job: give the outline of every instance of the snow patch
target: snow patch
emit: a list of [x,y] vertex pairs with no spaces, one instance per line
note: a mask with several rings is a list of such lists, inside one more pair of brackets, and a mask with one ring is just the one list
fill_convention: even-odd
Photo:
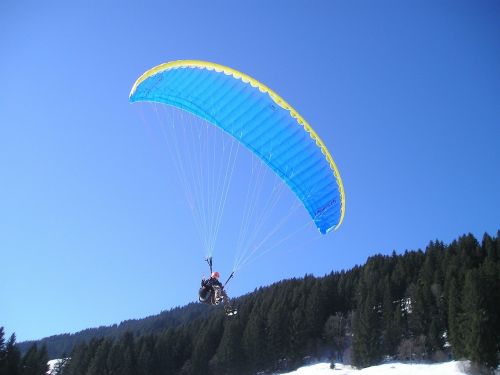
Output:
[[47,372],[48,375],[52,374],[53,370],[56,365],[60,360],[61,359],[56,359],[48,361],[49,370]]
[[452,361],[448,362],[435,364],[413,364],[394,362],[370,367],[359,370],[349,365],[335,363],[335,369],[330,369],[330,363],[320,363],[299,368],[295,371],[287,373],[283,373],[280,375],[384,375],[386,374],[395,375],[453,375],[466,374],[465,369],[468,363],[465,361]]
[[49,368],[46,374],[49,375],[55,374],[55,371],[58,364],[64,365],[64,364],[70,358],[65,358],[61,359],[55,359],[48,361],[47,365],[48,365]]

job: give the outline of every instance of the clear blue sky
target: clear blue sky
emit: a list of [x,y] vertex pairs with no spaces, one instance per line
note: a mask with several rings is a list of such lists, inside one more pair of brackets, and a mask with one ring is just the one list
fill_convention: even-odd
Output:
[[193,301],[205,266],[186,205],[168,174],[168,160],[141,122],[138,109],[127,102],[129,90],[138,76],[156,64],[179,59],[199,59],[221,63],[249,74],[277,91],[311,123],[333,154],[343,178],[347,200],[345,221],[339,230],[314,241],[314,247],[291,244],[289,249],[272,252],[245,269],[230,287],[230,294],[237,296],[282,279],[312,273],[318,276],[365,262],[370,254],[424,248],[431,238],[449,241],[468,231],[480,238],[485,231],[495,235],[500,226],[500,3],[496,1],[207,1],[54,1],[50,2],[5,0],[0,3],[0,167],[0,325],[25,340],[138,318]]

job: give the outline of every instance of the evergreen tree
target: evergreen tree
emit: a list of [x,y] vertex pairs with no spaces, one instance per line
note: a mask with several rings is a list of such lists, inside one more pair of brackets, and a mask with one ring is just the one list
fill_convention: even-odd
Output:
[[191,356],[193,349],[193,339],[189,332],[182,330],[181,331],[175,330],[177,331],[174,337],[173,354],[173,359],[174,371],[178,371],[183,365]]
[[21,375],[21,355],[19,350],[16,345],[16,338],[15,334],[12,334],[9,339],[5,346],[2,366],[0,369],[0,374],[5,375]]
[[215,354],[217,349],[218,348],[222,333],[223,322],[224,316],[219,315],[215,321],[208,325],[201,334],[194,347],[191,358],[192,368],[192,374],[210,374],[209,362]]
[[39,349],[35,343],[28,351],[23,358],[21,362],[22,375],[45,375],[48,370],[48,357],[47,352],[45,346]]
[[226,322],[223,335],[215,356],[211,365],[215,374],[242,374],[245,370],[245,355],[242,348],[242,340],[243,326],[240,320],[233,320]]
[[71,359],[68,363],[64,370],[64,375],[76,375],[85,374],[88,370],[91,362],[102,340],[103,339],[91,339],[89,343],[81,343],[75,348],[70,356]]
[[4,369],[6,352],[5,341],[4,335],[5,335],[4,331],[4,327],[0,327],[0,375],[4,375],[5,373]]
[[272,305],[267,317],[267,338],[266,347],[267,345],[271,357],[277,359],[282,359],[286,354],[288,350],[288,343],[290,335],[289,332],[289,324],[288,320],[289,314],[289,309],[285,303],[285,299],[276,297],[275,301]]
[[340,362],[343,362],[343,354],[346,348],[347,342],[346,336],[348,327],[347,318],[344,314],[338,312],[334,315],[330,315],[325,324],[323,332],[323,336],[327,344],[330,345],[334,353],[334,359]]
[[154,364],[153,360],[154,344],[154,338],[151,336],[147,336],[140,339],[137,345],[138,351],[138,359],[137,357],[138,365],[138,375],[149,375],[153,374],[153,368]]
[[488,294],[496,291],[486,287],[494,285],[495,281],[496,275],[492,275],[484,268],[468,270],[465,278],[464,295],[464,315],[466,323],[463,327],[464,331],[465,346],[467,358],[477,364],[483,365],[494,370],[498,365],[498,332],[495,332],[495,321],[499,318],[492,314],[490,303],[498,304],[498,300],[494,301],[489,301]]
[[357,306],[353,318],[353,347],[352,356],[353,364],[359,367],[365,367],[377,364],[380,361],[382,353],[380,340],[381,334],[380,314],[381,304],[377,295],[378,267],[377,262],[372,262],[371,264],[367,264],[367,268],[364,270],[362,278],[360,281],[357,297]]
[[381,356],[380,343],[380,330],[378,314],[368,304],[364,304],[356,310],[353,316],[353,346],[352,359],[354,365],[361,368],[371,366],[377,364],[380,360]]
[[466,354],[463,330],[464,323],[463,320],[463,311],[461,291],[462,287],[459,275],[458,268],[452,265],[448,271],[447,275],[447,303],[448,309],[447,313],[448,327],[448,337],[451,344],[453,353],[455,358],[463,358]]
[[393,330],[392,335],[392,339],[397,342],[398,347],[404,337],[408,335],[407,318],[406,320],[407,312],[404,310],[405,308],[406,299],[397,300],[397,302],[395,306],[393,319],[392,324],[392,328]]
[[110,373],[115,374],[119,374],[123,367],[124,358],[124,354],[122,350],[122,346],[117,342],[114,341],[108,353],[106,360],[106,367]]
[[170,356],[172,352],[173,340],[173,336],[170,329],[168,331],[158,337],[157,338],[154,348],[152,362],[152,374],[160,374],[162,370],[166,374],[173,374],[173,361]]
[[89,368],[86,375],[110,375],[113,373],[112,368],[108,368],[108,359],[111,348],[113,345],[112,339],[105,339],[101,341],[89,365]]
[[304,315],[304,309],[299,307],[293,310],[291,317],[291,321],[289,325],[289,353],[291,360],[295,362],[300,360],[304,354],[304,343],[307,339],[306,332],[306,319]]
[[313,351],[312,345],[321,337],[322,331],[327,318],[326,301],[326,293],[323,289],[323,284],[318,280],[314,278],[311,283],[311,286],[306,296],[305,316],[306,318],[306,335],[309,340],[309,348],[305,349],[309,352]]
[[385,276],[383,284],[384,285],[383,292],[382,315],[382,322],[383,326],[382,329],[383,351],[386,355],[393,356],[395,355],[401,338],[401,334],[394,318],[395,312],[395,307],[398,301],[395,301],[392,291],[389,275]]
[[42,346],[38,353],[38,374],[42,375],[46,375],[49,369],[49,365],[48,364],[49,358],[47,349],[45,345],[42,345]]
[[261,308],[261,305],[257,302],[252,310],[243,333],[242,342],[243,349],[248,362],[255,369],[263,369],[268,366],[269,354],[267,350],[266,335],[266,320]]
[[459,237],[458,242],[458,246],[461,266],[466,269],[470,269],[477,268],[480,263],[482,259],[483,255],[478,242],[473,235],[469,233],[468,235],[463,236]]
[[5,347],[5,338],[4,327],[2,326],[0,326],[0,361],[2,361],[5,355],[6,348]]
[[135,375],[137,372],[137,356],[135,346],[135,341],[133,333],[127,331],[122,337],[116,344],[119,348],[120,352],[122,353],[123,359],[118,369],[121,375]]
[[482,246],[483,250],[486,254],[487,257],[489,261],[493,263],[497,263],[500,259],[499,255],[499,249],[497,248],[495,240],[490,236],[486,233],[483,235]]

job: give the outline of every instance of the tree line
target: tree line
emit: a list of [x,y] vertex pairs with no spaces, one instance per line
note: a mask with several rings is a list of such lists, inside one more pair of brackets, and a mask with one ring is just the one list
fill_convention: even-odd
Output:
[[480,242],[469,233],[446,245],[440,241],[432,241],[425,250],[407,251],[401,254],[370,256],[365,265],[319,277],[307,275],[303,278],[287,280],[257,290],[238,299],[239,315],[234,318],[226,318],[219,307],[157,332],[127,332],[118,337],[99,337],[79,343],[66,357],[71,358],[59,372],[64,375],[131,374],[245,374],[291,370],[309,360],[325,359],[350,361],[359,368],[374,365],[388,358],[409,361],[437,361],[467,358],[487,373],[499,365],[500,348],[500,231],[495,238],[485,234]]
[[46,375],[48,368],[48,355],[45,347],[38,348],[37,344],[33,344],[23,356],[16,344],[16,337],[13,333],[6,342],[4,327],[0,327],[0,375]]
[[175,327],[198,318],[204,318],[210,316],[213,312],[204,305],[197,303],[191,303],[185,306],[173,308],[167,311],[164,311],[159,314],[140,319],[133,319],[124,321],[119,324],[94,328],[89,328],[76,333],[68,334],[70,333],[55,335],[38,340],[26,341],[17,344],[22,353],[26,353],[35,342],[40,346],[45,345],[51,359],[62,357],[64,353],[70,353],[77,344],[83,342],[88,342],[93,338],[118,338],[127,332],[133,332],[137,335],[142,335],[161,332],[171,327]]

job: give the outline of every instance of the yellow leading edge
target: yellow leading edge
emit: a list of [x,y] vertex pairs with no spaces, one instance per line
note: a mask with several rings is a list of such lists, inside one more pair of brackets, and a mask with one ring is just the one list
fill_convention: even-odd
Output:
[[296,110],[274,91],[267,86],[246,74],[226,66],[215,63],[198,60],[179,60],[161,64],[147,71],[137,79],[130,92],[129,97],[133,95],[139,84],[148,78],[160,72],[172,69],[181,68],[195,68],[211,70],[218,72],[222,72],[227,75],[231,75],[235,78],[249,84],[253,87],[257,88],[262,92],[268,94],[276,104],[290,112],[290,114],[310,135],[310,136],[320,148],[322,153],[326,158],[333,172],[337,182],[341,199],[341,214],[339,222],[335,227],[335,231],[340,226],[343,221],[345,212],[345,196],[343,184],[339,171],[329,151],[321,139],[308,123]]

